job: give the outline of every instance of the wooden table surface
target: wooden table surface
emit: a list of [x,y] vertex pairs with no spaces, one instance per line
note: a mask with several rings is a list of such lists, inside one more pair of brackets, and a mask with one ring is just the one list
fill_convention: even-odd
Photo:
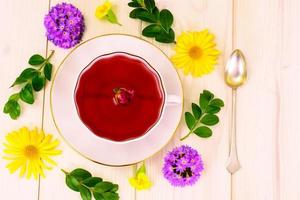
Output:
[[[196,101],[200,92],[204,89],[209,89],[224,100],[226,106],[220,114],[221,122],[214,129],[214,135],[207,139],[200,139],[192,136],[183,142],[194,147],[202,154],[205,164],[205,170],[201,179],[194,187],[174,188],[163,178],[161,171],[164,155],[176,145],[180,145],[179,138],[188,131],[182,119],[174,138],[161,152],[146,160],[149,175],[154,184],[150,191],[135,191],[128,183],[128,179],[133,173],[137,166],[118,168],[111,168],[93,163],[80,156],[66,145],[63,141],[60,147],[63,151],[63,155],[56,158],[59,164],[54,170],[47,172],[47,177],[39,181],[19,179],[18,174],[10,175],[5,168],[6,161],[0,160],[0,199],[53,200],[80,200],[79,194],[71,191],[64,184],[64,174],[59,170],[63,168],[69,170],[79,167],[86,168],[94,174],[119,184],[120,188],[119,192],[122,200],[230,200],[300,200],[299,182],[300,178],[300,124],[298,115],[300,111],[299,75],[300,71],[299,51],[300,41],[300,0],[156,0],[158,7],[171,9],[175,19],[175,31],[178,35],[183,31],[208,29],[216,35],[218,47],[222,52],[217,68],[213,73],[202,78],[191,78],[180,73],[184,89],[184,110],[190,109],[191,102]],[[1,109],[8,97],[15,89],[8,89],[14,79],[26,65],[27,59],[34,53],[45,54],[54,48],[56,52],[52,60],[56,68],[70,50],[59,49],[46,40],[43,18],[50,8],[61,0],[0,0],[1,31],[0,36],[0,64],[1,68],[0,79],[0,103]],[[229,134],[231,91],[223,82],[224,65],[233,48],[241,48],[245,54],[248,62],[249,79],[246,85],[238,90],[237,105],[237,145],[242,168],[232,177],[226,170],[226,162],[229,150]],[[102,34],[113,33],[126,33],[141,37],[141,30],[144,24],[137,20],[130,19],[128,15],[131,9],[127,5],[128,0],[112,0],[118,17],[123,26],[112,25],[96,19],[94,13],[95,7],[103,2],[99,0],[69,0],[83,12],[86,24],[86,29],[83,40]],[[0,157],[4,156],[2,152],[4,137],[7,132],[25,125],[32,127],[43,126],[46,131],[55,135],[61,139],[53,124],[50,113],[48,84],[44,94],[40,92],[33,106],[26,105],[20,118],[15,122],[4,114],[0,114]],[[165,45],[149,40],[169,55],[173,54],[172,45]]]

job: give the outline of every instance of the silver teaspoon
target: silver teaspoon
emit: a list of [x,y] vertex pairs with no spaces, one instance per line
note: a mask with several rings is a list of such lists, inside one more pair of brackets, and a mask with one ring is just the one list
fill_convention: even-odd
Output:
[[236,145],[236,98],[237,88],[242,85],[243,85],[247,78],[246,62],[243,53],[238,49],[237,49],[232,52],[231,56],[230,56],[225,69],[225,81],[228,86],[232,88],[232,102],[231,125],[231,132],[230,151],[227,166],[227,171],[232,174],[239,170],[241,166],[238,157]]

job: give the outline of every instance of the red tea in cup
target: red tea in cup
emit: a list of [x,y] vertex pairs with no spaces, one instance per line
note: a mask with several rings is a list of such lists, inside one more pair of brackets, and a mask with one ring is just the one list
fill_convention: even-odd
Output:
[[165,96],[160,77],[156,71],[143,59],[126,53],[112,53],[112,54],[101,56],[86,67],[81,73],[78,79],[74,96],[78,114],[82,122],[95,134],[100,137],[119,142],[139,138],[148,132],[158,121],[161,115],[165,99]]

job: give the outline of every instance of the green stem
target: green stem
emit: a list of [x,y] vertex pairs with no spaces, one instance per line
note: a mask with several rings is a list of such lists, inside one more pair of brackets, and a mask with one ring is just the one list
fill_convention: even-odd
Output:
[[94,188],[92,187],[90,187],[86,185],[81,182],[80,183],[80,184],[88,189],[92,192],[94,192]]
[[201,122],[200,122],[205,113],[205,110],[203,113],[195,123],[193,127],[188,134],[184,136],[184,137],[179,140],[182,141],[191,135],[199,124],[201,124]]
[[68,173],[70,172],[68,172],[63,169],[60,170],[66,175],[70,174]]
[[50,54],[46,60],[47,61],[49,61],[54,54],[56,52],[53,50],[52,49]]
[[48,62],[54,54],[55,51],[53,50],[52,49],[50,54],[45,60],[38,70],[41,71],[46,64],[47,62],[48,64]]
[[188,136],[189,137],[190,134],[194,132],[190,131],[189,133],[179,140],[181,141],[185,140]]

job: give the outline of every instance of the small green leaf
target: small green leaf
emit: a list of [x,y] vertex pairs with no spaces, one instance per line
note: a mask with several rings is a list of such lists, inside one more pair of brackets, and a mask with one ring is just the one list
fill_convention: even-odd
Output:
[[15,120],[20,116],[21,109],[19,104],[20,103],[16,102],[14,108],[14,109],[9,112],[10,117]]
[[16,104],[14,103],[17,101],[12,100],[8,100],[10,101],[7,101],[4,107],[3,112],[7,114],[7,113],[11,112],[14,108]]
[[32,85],[29,83],[28,82],[25,86],[25,87],[22,88],[20,92],[20,96],[21,100],[29,104],[33,104],[34,103],[34,99]]
[[152,12],[154,16],[155,16],[157,20],[159,19],[159,15],[160,13],[157,7],[155,7]]
[[206,113],[213,114],[219,113],[218,112],[222,109],[220,107],[214,106],[213,106],[209,104],[206,108]]
[[195,118],[197,121],[201,116],[202,112],[201,108],[197,105],[198,104],[192,103],[192,111]]
[[79,168],[76,169],[71,172],[70,171],[70,175],[75,177],[78,181],[82,181],[88,178],[92,177],[91,173],[86,170]]
[[92,198],[92,197],[91,193],[89,189],[83,186],[82,185],[79,189],[82,200],[91,200]]
[[27,79],[25,79],[21,77],[17,77],[15,81],[14,82],[10,87],[12,87],[16,85],[17,85],[27,82]]
[[42,64],[45,60],[46,59],[42,56],[38,54],[34,54],[36,55],[31,56],[28,62],[29,64],[34,66]]
[[101,193],[93,192],[93,197],[94,195],[95,200],[105,200]]
[[164,32],[166,31],[161,31],[160,34],[158,34],[155,38],[156,41],[164,43],[173,43],[175,38],[175,34],[173,29],[171,29],[170,28],[169,33]]
[[199,102],[200,106],[203,109],[201,110],[205,110],[207,106],[211,100],[212,98],[213,100],[214,95],[210,92],[208,90],[204,90],[203,93],[200,94]]
[[36,75],[32,80],[32,86],[35,91],[41,91],[39,90],[43,89],[44,86],[46,81],[45,77],[41,75]]
[[155,1],[153,0],[144,0],[144,3],[147,9],[148,9],[151,13],[156,6],[155,5]]
[[102,182],[102,178],[96,177],[91,177],[89,178],[88,178],[83,181],[82,180],[82,184],[84,184],[86,186],[90,187],[94,187],[97,183]]
[[5,105],[3,109],[3,112],[7,114],[9,114],[12,119],[17,119],[20,115],[21,108],[20,107],[19,103],[15,100],[11,99],[12,100],[8,100]]
[[114,192],[118,191],[119,187],[119,185],[118,184],[114,184],[114,187],[109,191]]
[[9,98],[9,100],[13,100],[18,101],[20,97],[19,93],[14,93],[16,94],[12,94]]
[[207,96],[208,96],[209,100],[212,100],[214,98],[214,94],[207,90],[203,90],[203,94]]
[[111,192],[106,192],[101,195],[104,197],[104,200],[118,200],[119,199],[119,195],[117,193]]
[[128,5],[130,7],[143,7],[137,2],[129,2]]
[[129,17],[131,18],[135,18],[133,19],[138,18],[139,13],[146,11],[147,12],[144,8],[135,8],[137,9],[134,9],[130,12]]
[[141,5],[145,5],[144,0],[133,0],[136,2],[140,4]]
[[202,127],[198,127],[194,132],[197,136],[204,138],[207,138],[211,136],[212,134],[212,130],[209,128],[205,126],[200,126]]
[[25,68],[27,69],[23,70],[19,77],[23,78],[27,80],[32,78],[40,72],[36,69],[32,68]]
[[3,109],[3,113],[7,114],[11,111],[13,106],[12,105],[10,101],[9,101],[7,102],[6,102]]
[[207,95],[206,97],[203,93],[200,94],[199,103],[200,107],[204,110],[205,110],[209,102],[208,97],[207,99]]
[[203,124],[211,126],[216,124],[220,121],[219,120],[218,116],[211,114],[207,114],[201,119],[201,123],[203,123]]
[[195,119],[193,115],[191,113],[187,112],[185,114],[185,120],[187,125],[190,130],[192,130],[194,128],[195,124]]
[[81,187],[81,185],[79,181],[73,176],[69,175],[66,175],[66,177],[65,181],[67,186],[71,189],[78,192],[80,187]]
[[213,99],[209,104],[209,105],[219,107],[224,107],[224,103],[221,99],[217,98],[215,99]]
[[46,63],[43,72],[44,70],[44,75],[46,78],[46,79],[50,81],[52,76],[52,69],[53,67],[51,63]]
[[162,27],[160,25],[154,24],[152,24],[148,26],[143,29],[142,34],[143,36],[150,37],[154,37],[162,31]]
[[108,21],[111,23],[121,25],[118,21],[118,20],[115,14],[112,9],[110,9],[107,14],[106,16]]
[[131,11],[129,16],[132,18],[137,18],[147,22],[154,23],[158,20],[157,19],[155,15],[142,8],[137,8]]
[[27,69],[23,70],[19,76],[12,85],[11,87],[15,86],[16,85],[24,83],[31,79],[39,73],[39,71],[33,68],[25,68]]
[[168,10],[166,9],[164,9],[160,11],[159,19],[162,26],[166,32],[170,32],[169,31],[172,25],[173,21],[173,17],[172,13]]
[[113,184],[110,182],[101,182],[97,184],[96,184],[94,188],[94,191],[98,193],[101,193],[109,191],[114,188],[114,184]]

